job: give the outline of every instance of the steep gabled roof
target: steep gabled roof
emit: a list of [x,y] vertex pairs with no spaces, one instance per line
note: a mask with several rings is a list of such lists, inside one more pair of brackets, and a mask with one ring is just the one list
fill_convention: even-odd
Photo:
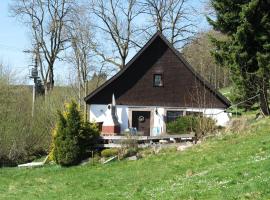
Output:
[[158,32],[153,35],[153,36],[144,46],[127,64],[127,65],[111,78],[91,93],[83,99],[87,102],[89,102],[92,98],[109,85],[124,74],[124,72],[128,70],[132,65],[146,50],[157,38],[160,38],[175,54],[179,59],[194,75],[197,79],[203,83],[208,89],[216,95],[218,99],[220,99],[223,103],[229,107],[230,105],[230,101],[219,92],[206,80],[192,68],[192,67],[180,53],[180,52],[176,50],[168,40],[159,32]]

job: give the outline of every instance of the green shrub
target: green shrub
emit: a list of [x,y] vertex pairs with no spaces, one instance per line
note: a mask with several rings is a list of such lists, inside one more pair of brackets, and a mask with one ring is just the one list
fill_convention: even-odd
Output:
[[[51,132],[58,118],[57,110],[64,110],[63,102],[69,99],[76,98],[76,94],[71,86],[57,86],[45,96],[41,96],[37,95],[34,108],[34,118],[31,114],[32,108],[32,88],[24,85],[19,85],[16,78],[13,79],[13,74],[8,73],[8,70],[0,64],[0,166],[15,166],[23,163],[30,162],[39,157],[45,156],[49,153],[52,139]],[[85,128],[90,127],[85,124]]]
[[121,144],[122,148],[127,149],[131,148],[136,149],[138,148],[138,142],[135,138],[134,139],[130,133],[126,133],[124,136],[126,137],[126,139],[121,141]]
[[126,150],[125,158],[126,157],[130,157],[136,155],[138,152],[138,148],[130,148]]
[[133,155],[137,154],[138,150],[138,141],[134,138],[131,137],[133,136],[129,133],[125,133],[127,134],[124,136],[128,137],[126,139],[121,141],[121,148],[119,150],[119,159],[123,159],[127,157],[133,156]]
[[88,122],[83,122],[81,127],[81,131],[79,132],[79,136],[78,140],[79,144],[80,147],[82,152],[82,156],[85,157],[90,150],[94,150],[95,146],[97,143],[98,138],[100,134],[97,124],[92,124]]
[[47,95],[45,100],[44,96],[37,96],[35,103],[34,117],[31,116],[32,106],[32,89],[24,85],[15,85],[14,82],[9,82],[10,78],[1,74],[1,63],[0,65],[0,166],[15,166],[23,163],[30,162],[37,158],[47,155],[50,149],[51,139],[51,131],[54,126],[58,116],[56,110],[63,110],[63,102],[67,99],[73,98],[73,94],[70,87],[57,87]]
[[32,103],[32,94],[30,89],[24,86],[16,86],[6,83],[1,83],[1,74],[0,76],[0,144],[0,166],[15,166],[22,163],[31,161],[37,157],[44,155],[48,149],[50,141],[50,134],[42,132],[43,126],[37,123],[37,119],[39,119],[43,116],[37,115],[33,118],[31,115]]
[[208,133],[212,133],[216,128],[216,122],[212,119],[207,117],[195,116],[184,116],[177,118],[175,121],[167,123],[167,133],[172,134],[187,134],[191,132],[193,132],[196,134],[197,138],[199,138],[207,134]]
[[167,123],[167,133],[172,134],[186,134],[190,132],[194,132],[195,129],[198,122],[198,121],[197,117],[189,116],[183,116],[178,118],[174,121]]
[[101,156],[104,157],[110,157],[118,155],[118,149],[114,148],[109,148],[111,149],[105,149],[101,151]]
[[65,166],[75,165],[79,163],[85,156],[87,152],[87,149],[94,145],[96,141],[97,136],[99,135],[98,131],[96,127],[92,126],[88,123],[83,123],[81,115],[77,108],[77,104],[73,101],[66,106],[66,110],[64,113],[58,112],[59,118],[55,129],[53,132],[53,141],[51,147],[50,159],[52,159],[58,164]]

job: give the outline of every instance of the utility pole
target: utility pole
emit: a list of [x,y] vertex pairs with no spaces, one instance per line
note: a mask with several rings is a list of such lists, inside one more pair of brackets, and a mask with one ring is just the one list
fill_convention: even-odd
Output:
[[37,48],[36,47],[34,51],[26,50],[22,52],[27,53],[33,53],[34,59],[34,65],[29,65],[32,66],[32,67],[29,77],[31,80],[32,78],[34,82],[33,87],[32,94],[33,92],[32,101],[32,117],[34,117],[35,103],[36,97],[36,93],[38,82],[40,82],[40,79],[38,75],[38,59],[39,57]]
[[29,77],[29,78],[33,79],[34,82],[33,87],[33,91],[32,106],[32,117],[34,117],[35,104],[36,94],[37,85],[37,81],[39,77],[38,76],[38,72],[37,59],[37,55],[35,52],[35,59],[33,68],[31,69],[31,73]]

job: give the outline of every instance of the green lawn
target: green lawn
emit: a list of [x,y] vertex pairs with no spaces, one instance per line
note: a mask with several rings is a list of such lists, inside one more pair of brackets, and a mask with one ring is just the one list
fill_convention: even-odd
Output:
[[213,138],[184,152],[165,152],[136,161],[127,161],[115,162],[107,165],[83,166],[64,168],[55,165],[42,168],[30,169],[6,168],[0,169],[0,199],[103,199],[197,199],[270,199],[270,119],[265,119],[260,121],[250,123],[250,127],[246,133],[238,134],[230,134]]

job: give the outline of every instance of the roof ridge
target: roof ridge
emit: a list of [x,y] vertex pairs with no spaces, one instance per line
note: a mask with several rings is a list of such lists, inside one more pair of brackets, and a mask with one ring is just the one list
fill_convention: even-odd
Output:
[[146,43],[133,57],[125,66],[124,68],[123,68],[119,71],[113,76],[108,80],[106,81],[92,92],[83,99],[86,101],[89,99],[101,90],[107,85],[111,83],[111,82],[117,78],[127,70],[132,64],[147,48],[156,38],[157,37],[162,35],[160,31],[157,31]]
[[194,76],[206,86],[212,92],[224,103],[228,106],[232,105],[231,104],[230,101],[217,90],[191,66],[188,62],[181,54],[166,38],[160,31],[157,31],[148,41],[134,56],[126,65],[125,67],[118,72],[112,77],[107,81],[100,86],[95,90],[85,97],[84,100],[87,101],[96,94],[104,88],[109,84],[122,75],[137,59],[152,43],[155,39],[159,36],[162,40],[175,54],[184,65],[192,72]]
[[161,39],[166,43],[169,47],[176,55],[184,64],[195,76],[196,77],[204,84],[213,92],[226,104],[229,106],[231,105],[230,101],[216,89],[212,86],[210,82],[208,81],[197,72],[190,64],[181,54],[166,38],[163,34],[160,34]]

